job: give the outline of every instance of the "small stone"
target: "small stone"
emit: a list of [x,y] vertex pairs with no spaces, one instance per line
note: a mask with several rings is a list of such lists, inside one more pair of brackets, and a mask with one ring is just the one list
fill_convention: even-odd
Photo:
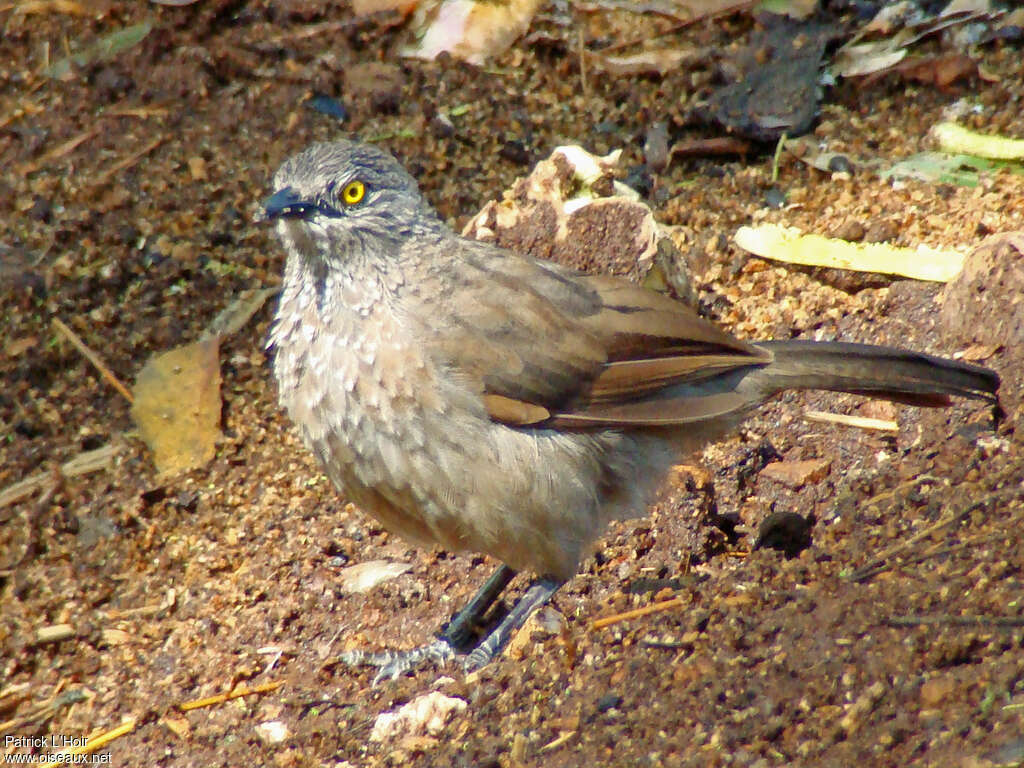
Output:
[[38,196],[36,196],[31,207],[28,211],[28,216],[32,219],[42,222],[47,223],[51,220],[52,208],[52,204],[48,199]]
[[828,474],[830,467],[830,461],[822,459],[813,459],[800,461],[783,461],[768,463],[760,473],[760,477],[770,479],[792,488],[799,488],[809,483],[819,482]]
[[280,743],[289,737],[289,730],[284,722],[275,720],[261,723],[255,727],[257,734],[265,743],[272,744]]
[[202,181],[207,179],[206,161],[200,156],[193,156],[188,159],[188,166],[192,180],[197,181]]
[[866,231],[863,240],[867,243],[883,243],[896,241],[899,235],[899,229],[894,222],[887,220],[877,220],[872,222]]
[[467,703],[462,699],[446,696],[439,692],[435,691],[415,699],[393,711],[381,713],[376,720],[369,737],[370,741],[380,742],[392,740],[401,737],[411,737],[427,735],[434,736],[440,733],[451,718],[467,708]]
[[851,219],[846,221],[836,228],[832,233],[832,237],[851,242],[859,242],[864,239],[866,232],[865,228],[860,221]]
[[882,683],[877,682],[865,690],[848,708],[846,714],[840,721],[840,727],[848,734],[852,734],[857,731],[884,696],[886,689]]
[[936,707],[945,702],[950,700],[956,689],[956,684],[954,680],[948,677],[937,677],[929,680],[924,683],[921,688],[921,699],[924,706],[929,708]]
[[170,254],[171,258],[182,263],[190,263],[195,261],[198,257],[198,253],[191,243],[183,241],[175,244],[171,247]]
[[771,187],[765,192],[764,199],[764,203],[766,207],[774,209],[781,209],[786,203],[786,201],[784,193],[776,187]]

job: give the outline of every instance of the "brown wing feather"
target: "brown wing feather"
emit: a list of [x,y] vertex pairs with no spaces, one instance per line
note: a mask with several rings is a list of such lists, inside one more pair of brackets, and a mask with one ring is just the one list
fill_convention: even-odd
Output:
[[705,354],[682,355],[634,360],[625,360],[606,364],[600,373],[593,379],[588,394],[590,403],[611,403],[623,400],[631,400],[683,381],[697,381],[740,366],[753,363],[749,355],[735,354]]
[[582,275],[551,263],[528,260],[486,244],[473,243],[464,265],[479,274],[455,283],[449,274],[435,275],[437,283],[423,288],[445,307],[434,315],[447,318],[446,326],[435,328],[429,346],[435,360],[460,372],[478,387],[491,419],[510,425],[581,429],[660,423],[687,423],[738,407],[728,395],[712,397],[658,397],[668,388],[743,367],[770,362],[771,353],[735,338],[701,318],[688,307],[662,295],[614,277]]

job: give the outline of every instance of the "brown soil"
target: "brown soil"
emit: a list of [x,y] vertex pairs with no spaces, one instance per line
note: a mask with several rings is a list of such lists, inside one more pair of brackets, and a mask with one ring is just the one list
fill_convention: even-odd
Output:
[[[707,53],[665,77],[581,74],[578,37],[628,39],[626,20],[578,8],[570,30],[541,17],[537,34],[485,67],[397,59],[403,29],[323,4],[201,2],[181,8],[106,0],[80,16],[46,3],[1,10],[0,206],[8,223],[0,237],[0,310],[3,316],[0,489],[108,443],[120,446],[113,468],[60,481],[55,488],[0,510],[0,736],[90,735],[135,717],[135,730],[104,748],[113,765],[912,765],[1010,765],[1024,761],[1024,517],[1019,400],[1000,429],[977,403],[928,412],[829,395],[786,395],[675,477],[650,516],[614,526],[553,604],[568,622],[562,635],[537,632],[471,679],[452,666],[439,684],[433,669],[370,689],[370,673],[336,664],[338,651],[359,646],[410,647],[424,642],[495,566],[485,558],[411,549],[347,504],[323,477],[278,408],[264,348],[271,312],[267,307],[221,348],[224,438],[211,464],[181,477],[159,478],[133,430],[128,404],[50,324],[61,318],[128,383],[152,353],[193,340],[239,290],[274,284],[283,260],[267,229],[251,222],[278,163],[312,141],[357,134],[392,149],[422,182],[426,195],[456,227],[562,142],[603,153],[623,146],[626,167],[639,165],[649,122],[682,123],[693,98],[730,74],[730,50],[748,37],[753,21],[740,15],[690,27],[659,42]],[[792,206],[766,209],[771,155],[677,161],[656,177],[651,201],[661,222],[684,228],[705,309],[747,337],[833,336],[955,354],[963,344],[937,321],[936,286],[768,265],[739,255],[730,235],[750,221],[780,221],[827,234],[855,225],[907,244],[974,246],[988,233],[1024,229],[1024,179],[1003,172],[971,188],[913,182],[893,185],[866,171],[832,177],[785,159],[778,184]],[[834,150],[900,159],[927,146],[927,131],[958,98],[979,107],[966,118],[974,127],[1024,138],[1019,48],[995,42],[979,50],[986,74],[944,91],[891,77],[833,88],[815,135]],[[376,716],[437,687],[469,703],[439,734],[372,743],[366,738]],[[107,61],[85,64],[60,81],[39,74],[44,65],[112,31],[149,18],[155,27],[141,43]],[[791,560],[775,549],[750,549],[771,512],[815,515],[810,545]],[[360,596],[339,591],[338,567],[375,558],[408,562],[412,570]],[[771,446],[786,460],[825,459],[825,477],[789,487],[757,473]],[[807,421],[805,408],[898,419],[897,436]],[[232,689],[281,681],[280,689],[182,713],[178,704]],[[1021,381],[1020,353],[995,342],[984,360],[1011,382]],[[594,630],[597,618],[664,600],[673,593],[682,605]],[[349,109],[344,123],[308,107],[313,91],[334,97]],[[257,726],[276,720],[288,727],[284,742],[266,742]],[[64,640],[40,642],[39,629],[70,624]],[[455,110],[453,133],[434,116]]]

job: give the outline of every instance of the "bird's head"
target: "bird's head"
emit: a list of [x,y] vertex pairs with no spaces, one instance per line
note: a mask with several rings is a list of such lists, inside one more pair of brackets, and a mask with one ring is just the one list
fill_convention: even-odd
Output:
[[391,155],[373,146],[345,140],[315,144],[287,160],[275,174],[272,194],[263,202],[265,219],[276,221],[277,232],[289,254],[322,262],[327,267],[339,266],[347,261],[384,258],[411,235],[440,226],[437,217],[422,198],[415,181]]

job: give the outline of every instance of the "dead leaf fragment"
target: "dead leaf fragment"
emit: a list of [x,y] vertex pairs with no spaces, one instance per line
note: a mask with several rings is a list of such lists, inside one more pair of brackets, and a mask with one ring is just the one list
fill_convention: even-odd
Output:
[[339,583],[344,592],[363,593],[367,592],[380,583],[394,578],[410,570],[411,566],[405,563],[395,562],[384,560],[373,560],[346,567],[339,573]]
[[111,60],[124,51],[136,45],[144,39],[153,28],[152,22],[147,21],[120,29],[105,35],[76,53],[61,59],[43,70],[42,75],[55,79],[64,79],[71,76],[74,67],[83,68],[93,63]]
[[994,356],[1001,346],[997,344],[974,344],[965,349],[959,358],[970,362],[976,362],[986,360]]
[[403,51],[403,55],[431,60],[443,52],[473,64],[481,65],[490,57],[500,54],[526,32],[539,4],[539,0],[506,0],[502,2],[477,2],[473,0],[443,0],[439,3],[422,3],[418,9],[413,25],[416,30],[419,44]]
[[[910,80],[930,85],[934,85],[943,90],[948,90],[957,80],[966,79],[978,74],[978,64],[966,54],[951,53],[938,56],[917,57],[903,61],[892,70]],[[877,75],[885,74],[881,72]]]
[[805,234],[796,229],[770,224],[740,227],[734,238],[737,245],[758,256],[787,263],[899,275],[919,280],[946,282],[954,278],[962,268],[965,256],[957,252],[919,245],[915,248],[903,248],[881,243],[851,243],[814,234]]
[[221,434],[219,427],[221,411],[218,341],[215,337],[173,349],[152,358],[141,371],[133,389],[134,403],[131,412],[143,438],[153,453],[155,465],[161,474],[182,471],[201,466],[214,457],[216,443]]
[[29,0],[14,5],[14,12],[26,15],[57,13],[75,16],[88,17],[98,11],[73,0]]
[[976,132],[952,122],[943,122],[934,126],[930,133],[937,141],[940,149],[945,152],[965,154],[995,160],[1024,160],[1024,140]]

